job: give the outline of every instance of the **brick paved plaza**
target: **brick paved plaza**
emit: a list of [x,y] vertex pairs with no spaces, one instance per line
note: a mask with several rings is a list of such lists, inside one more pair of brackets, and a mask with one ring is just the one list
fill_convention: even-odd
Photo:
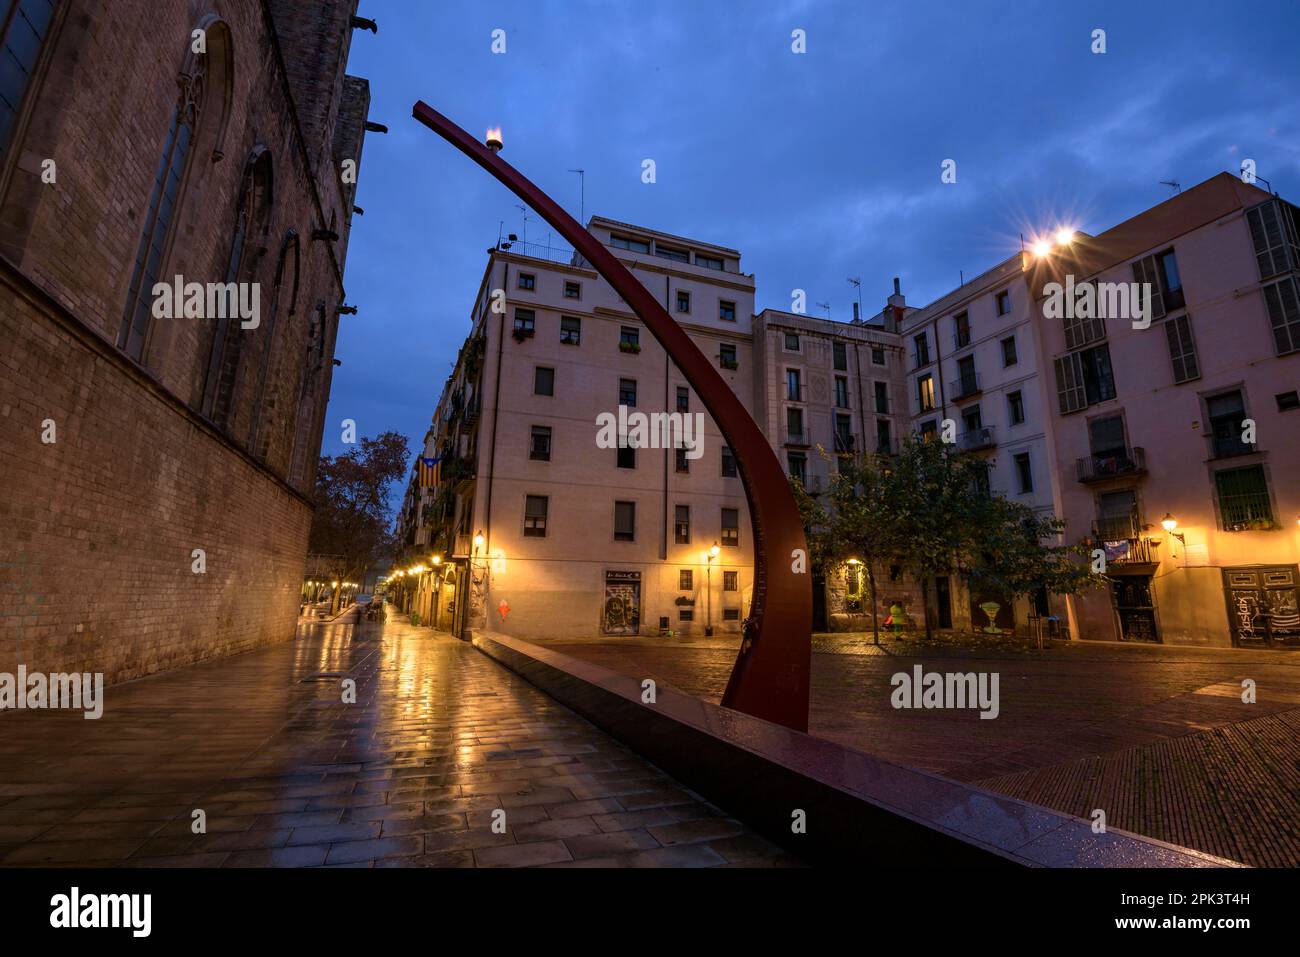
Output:
[[[1089,819],[1094,809],[1103,809],[1111,826],[1259,866],[1297,866],[1300,853],[1300,653],[1192,649],[1109,643],[1056,643],[1045,652],[923,652],[889,640],[879,649],[862,636],[817,636],[814,645],[810,732],[897,762],[932,771]],[[731,639],[699,639],[672,645],[668,639],[594,639],[545,643],[549,647],[637,677],[651,677],[708,700],[719,701],[736,653]],[[981,720],[973,710],[895,710],[889,705],[890,676],[920,663],[928,670],[999,672],[1001,707],[997,720]],[[1258,703],[1241,702],[1242,679],[1256,681]]]
[[[0,715],[0,866],[239,866],[759,866],[797,863],[466,643],[396,622],[355,625],[353,613],[332,624],[300,624],[296,641],[107,688],[104,717],[85,721],[80,712],[28,711]],[[341,704],[341,680],[356,679],[357,704]],[[191,833],[192,811],[206,811],[207,834]],[[505,833],[492,833],[493,810],[505,809]]]

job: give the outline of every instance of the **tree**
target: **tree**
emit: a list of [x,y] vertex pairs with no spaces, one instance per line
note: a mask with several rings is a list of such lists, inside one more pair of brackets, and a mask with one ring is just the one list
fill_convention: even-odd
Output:
[[866,567],[873,611],[873,632],[879,642],[875,568],[887,562],[906,570],[921,583],[924,625],[927,638],[934,634],[930,603],[931,588],[936,575],[960,573],[974,586],[986,588],[1013,600],[1042,588],[1057,594],[1072,594],[1105,581],[1082,560],[1083,548],[1059,545],[1063,524],[1053,517],[1041,517],[1027,507],[990,493],[987,462],[940,441],[907,441],[896,456],[868,454],[855,459],[841,458],[825,505],[794,484],[816,568],[857,557]]
[[870,453],[859,458],[839,457],[837,470],[831,480],[826,506],[805,491],[797,480],[792,483],[804,522],[813,567],[819,570],[851,560],[861,561],[867,576],[874,642],[879,645],[879,621],[876,576],[877,566],[897,555],[903,545],[898,539],[898,523],[894,521],[891,500],[893,485],[887,457]]
[[[337,457],[322,456],[317,470],[315,494],[315,510],[309,540],[310,552],[330,558],[332,579],[339,581],[361,578],[379,551],[389,543],[390,510],[388,504],[389,488],[406,475],[409,448],[406,436],[390,431],[373,438],[361,438],[355,447]],[[333,599],[337,607],[337,588]]]

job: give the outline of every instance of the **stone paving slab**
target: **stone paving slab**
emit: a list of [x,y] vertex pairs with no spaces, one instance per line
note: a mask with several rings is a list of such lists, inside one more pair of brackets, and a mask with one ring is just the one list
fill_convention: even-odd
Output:
[[[1041,652],[901,654],[897,645],[865,650],[862,636],[845,636],[843,654],[836,653],[838,636],[820,636],[812,674],[810,733],[902,764],[924,769],[1087,819],[1098,809],[1106,811],[1107,825],[1257,866],[1297,866],[1300,858],[1300,653],[1060,642]],[[653,638],[605,639],[537,643],[639,679],[648,678],[708,701],[719,702],[735,657],[735,641],[729,638],[678,643]],[[1000,712],[997,720],[981,720],[975,710],[896,710],[890,705],[891,676],[920,664],[927,671],[996,671],[1000,677]],[[1250,705],[1241,700],[1242,680],[1255,681],[1258,700]]]
[[[798,866],[796,861],[465,642],[398,622],[356,624],[354,616],[326,624],[302,622],[295,641],[107,688],[104,717],[93,722],[71,712],[29,711],[0,714],[0,866],[322,867]],[[356,680],[356,704],[342,703],[342,679]],[[206,834],[192,833],[193,810],[206,812]],[[505,833],[493,832],[494,813],[505,811]]]

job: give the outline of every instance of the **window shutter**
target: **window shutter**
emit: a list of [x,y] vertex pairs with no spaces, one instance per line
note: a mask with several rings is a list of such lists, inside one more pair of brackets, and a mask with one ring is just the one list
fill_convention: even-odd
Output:
[[1141,284],[1147,284],[1150,291],[1151,316],[1153,320],[1161,318],[1166,314],[1163,291],[1159,281],[1159,276],[1154,255],[1149,257],[1133,262],[1133,272],[1135,281]]
[[1165,327],[1175,383],[1183,383],[1200,377],[1199,363],[1190,327],[1190,320],[1187,314],[1165,322]]
[[1300,350],[1300,293],[1298,293],[1296,280],[1290,277],[1264,287],[1263,292],[1274,334],[1276,350],[1278,355]]
[[1282,223],[1276,203],[1268,201],[1246,211],[1246,217],[1255,251],[1261,280],[1289,270],[1290,266]]
[[1080,356],[1077,352],[1055,359],[1055,367],[1059,407],[1062,414],[1066,414],[1080,410],[1086,406],[1086,401]]

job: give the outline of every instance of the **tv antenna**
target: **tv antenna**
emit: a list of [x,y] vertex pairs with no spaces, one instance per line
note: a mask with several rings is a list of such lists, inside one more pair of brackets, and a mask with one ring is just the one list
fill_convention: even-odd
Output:
[[585,229],[585,169],[577,168],[579,169],[568,169],[569,172],[578,174],[580,178],[580,215],[579,222]]
[[818,302],[814,304],[826,310],[828,320],[830,317],[830,304],[826,302]]
[[847,282],[856,288],[857,292],[858,305],[859,309],[858,312],[860,318],[862,313],[861,288],[861,277],[848,277]]
[[522,237],[522,243],[524,244],[526,253],[527,237],[528,206],[521,204],[513,204],[521,211],[523,224],[521,233]]
[[1181,185],[1178,181],[1172,180],[1167,181],[1160,181],[1160,184],[1168,186],[1172,188],[1175,194],[1181,193]]

